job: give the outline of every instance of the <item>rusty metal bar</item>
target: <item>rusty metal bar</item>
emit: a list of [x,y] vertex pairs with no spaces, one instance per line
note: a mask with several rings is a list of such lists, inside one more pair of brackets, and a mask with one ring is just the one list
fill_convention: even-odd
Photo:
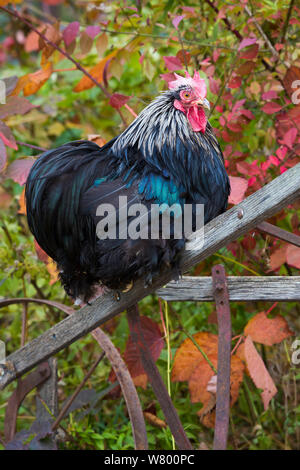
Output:
[[152,386],[154,392],[165,416],[168,425],[174,437],[176,444],[180,450],[194,450],[189,440],[186,435],[177,413],[160,374],[144,339],[139,316],[138,306],[135,305],[127,309],[127,315],[131,336],[140,355],[143,367]]
[[261,232],[262,232],[274,237],[292,244],[296,246],[300,247],[300,236],[297,235],[293,233],[287,231],[274,225],[267,222],[261,222],[256,228]]
[[35,370],[26,376],[25,379],[19,379],[17,387],[10,397],[6,409],[4,423],[4,434],[5,442],[7,443],[13,439],[16,429],[16,423],[18,410],[21,404],[28,393],[33,389],[44,382],[50,376],[51,372],[48,362],[44,362],[39,365],[36,370]]

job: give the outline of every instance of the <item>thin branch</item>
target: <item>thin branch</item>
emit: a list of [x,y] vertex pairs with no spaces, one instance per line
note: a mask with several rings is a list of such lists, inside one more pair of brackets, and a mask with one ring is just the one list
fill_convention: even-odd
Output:
[[30,144],[20,141],[16,141],[17,144],[21,146],[24,146],[30,148],[34,150],[42,151],[43,152],[47,150],[46,148],[41,147],[34,145]]
[[178,29],[178,37],[182,48],[183,54],[184,63],[186,71],[188,72],[188,65],[186,56],[186,52],[184,46],[183,39],[180,32],[179,27]]
[[224,80],[221,88],[219,92],[216,100],[211,110],[210,110],[208,118],[212,115],[222,96],[226,87],[230,80],[234,70],[236,64],[238,60],[239,56],[238,51],[233,59],[231,66],[226,79]]
[[293,0],[291,0],[287,14],[283,28],[282,32],[281,41],[279,42],[283,43],[285,42],[285,38],[287,31],[291,15],[294,5],[295,1]]
[[279,58],[279,54],[274,47],[266,34],[250,10],[246,4],[244,8],[244,9],[247,14],[252,21],[256,28],[259,33],[264,40],[268,47],[271,53],[275,58],[277,61]]
[[[155,39],[170,40],[170,36],[168,35],[160,35],[147,33],[143,33],[131,31],[116,31],[105,28],[101,28],[101,32],[106,32],[110,34],[129,35],[137,37],[146,37]],[[216,44],[210,43],[200,42],[196,40],[188,40],[183,38],[182,41],[186,44],[195,44],[199,46],[213,48],[224,49],[232,51],[234,51],[237,49],[229,47],[223,44]]]
[[59,413],[56,419],[52,425],[52,431],[56,430],[60,423],[62,419],[63,419],[71,405],[74,401],[84,386],[95,370],[103,358],[105,354],[103,351],[96,360],[90,369],[87,373],[82,381],[78,386],[74,392],[69,398]]
[[[229,20],[226,17],[222,18],[222,19],[226,26],[228,30],[234,34],[240,42],[243,38],[243,37],[233,26]],[[218,14],[219,14],[219,9],[214,5],[213,1],[209,0],[205,0],[208,5]]]

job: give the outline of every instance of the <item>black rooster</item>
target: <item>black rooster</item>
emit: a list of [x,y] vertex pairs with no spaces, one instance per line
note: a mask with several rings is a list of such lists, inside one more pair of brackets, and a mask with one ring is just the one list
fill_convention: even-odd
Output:
[[[178,238],[174,233],[175,214],[170,217],[170,238],[161,234],[163,209],[159,211],[159,236],[154,238],[150,236],[150,215],[155,204],[179,205],[192,204],[193,209],[199,204],[204,204],[204,218],[205,224],[225,210],[230,189],[229,180],[224,167],[222,152],[203,109],[208,106],[204,81],[196,71],[192,79],[187,72],[185,78],[177,75],[175,80],[169,83],[169,90],[163,93],[147,106],[125,131],[102,147],[90,141],[70,142],[56,149],[47,151],[40,156],[31,169],[26,186],[27,215],[29,226],[38,243],[58,265],[61,281],[67,293],[74,298],[89,300],[98,284],[113,289],[123,289],[138,278],[144,278],[146,285],[167,264],[178,274],[180,256],[186,240],[184,234]],[[122,233],[119,215],[124,213],[124,207],[119,206],[120,201],[126,202],[125,218],[129,224],[134,218],[130,209],[134,204],[141,203],[146,207],[146,215],[138,229],[149,229],[146,236],[138,238]],[[118,211],[110,219],[106,219],[109,207],[108,203]],[[116,237],[106,237],[109,222]]]

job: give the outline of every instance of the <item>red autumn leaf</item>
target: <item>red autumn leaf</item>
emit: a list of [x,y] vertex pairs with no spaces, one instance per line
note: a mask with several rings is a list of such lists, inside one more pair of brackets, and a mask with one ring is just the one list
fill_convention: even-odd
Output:
[[246,119],[252,120],[254,119],[254,115],[250,110],[246,109],[241,109],[239,113],[246,117],[248,118]]
[[293,145],[296,139],[298,130],[294,127],[294,128],[289,129],[283,138],[283,143],[288,147],[292,149],[293,147]]
[[129,96],[123,95],[118,93],[114,93],[111,97],[109,101],[109,104],[116,109],[118,109],[128,102],[131,97]]
[[255,38],[244,38],[241,42],[239,46],[238,51],[239,51],[244,48],[252,45],[256,43],[257,41],[257,39]]
[[0,121],[0,137],[5,145],[16,150],[18,149],[15,139],[9,127],[7,127],[4,123]]
[[216,80],[211,77],[209,77],[209,84],[210,90],[213,94],[218,95],[220,87],[219,86],[218,82]]
[[180,61],[182,65],[189,64],[191,60],[191,54],[189,52],[182,49],[177,52],[176,56]]
[[35,249],[39,260],[45,263],[49,262],[49,256],[47,254],[40,246],[37,242],[38,241],[34,240]]
[[262,94],[262,98],[263,100],[276,99],[278,98],[278,95],[276,91],[272,90],[269,91]]
[[247,61],[239,67],[238,68],[236,71],[237,75],[243,76],[245,75],[249,75],[254,68],[255,68],[256,64],[254,61],[249,60]]
[[[295,106],[287,111],[283,111],[279,113],[276,117],[276,121],[275,125],[276,129],[276,137],[279,143],[283,143],[284,138],[286,134],[290,129],[296,127],[298,130],[300,127],[300,105]],[[293,151],[298,155],[300,155],[300,144],[294,143]]]
[[255,44],[249,47],[244,51],[240,54],[240,57],[244,59],[253,59],[257,56],[259,48],[259,45],[257,44]]
[[229,129],[233,132],[241,132],[242,130],[242,129],[241,125],[236,122],[230,121],[228,121],[227,124],[228,129]]
[[268,408],[270,400],[274,397],[277,392],[276,387],[263,361],[257,351],[252,340],[248,335],[245,341],[244,351],[247,368],[251,377],[257,388],[261,389],[263,390],[261,396],[264,406],[265,411]]
[[12,179],[16,182],[21,185],[25,184],[29,173],[31,168],[35,161],[35,159],[31,157],[28,158],[24,158],[18,159],[11,163],[8,167],[6,171],[6,174],[7,178],[11,178]]
[[244,199],[245,193],[248,187],[248,182],[246,179],[239,177],[229,176],[231,188],[231,192],[229,197],[228,202],[232,204],[237,204],[241,202]]
[[167,82],[167,84],[175,79],[175,77],[173,73],[167,73],[165,74],[160,74],[160,78],[165,81]]
[[228,87],[232,89],[239,88],[241,86],[242,80],[240,76],[238,76],[231,78],[231,79],[228,84]]
[[4,143],[0,137],[0,173],[2,172],[6,165],[7,157],[6,151],[6,147],[5,147]]
[[[36,51],[40,49],[39,36],[35,31],[30,31],[27,37],[26,38],[24,46],[25,51],[29,53],[30,52]],[[40,26],[37,30],[41,32],[44,28],[43,26],[41,28]]]
[[280,161],[279,160],[276,156],[273,155],[269,156],[268,161],[269,162],[271,163],[269,164],[275,164],[273,165],[278,166],[280,165]]
[[282,160],[285,158],[286,154],[288,149],[285,147],[281,147],[277,149],[276,154],[279,159]]
[[100,26],[94,25],[92,26],[87,26],[85,30],[85,33],[92,39],[93,39],[99,34],[101,30]]
[[173,56],[165,56],[163,57],[165,64],[166,68],[171,71],[176,71],[181,69],[182,68],[182,64],[180,60],[177,57]]
[[298,269],[300,269],[300,248],[294,245],[289,244],[287,248],[286,256],[286,260],[289,265]]
[[43,0],[43,2],[51,6],[54,6],[59,4],[63,2],[65,0]]
[[[164,346],[164,341],[161,332],[157,323],[156,323],[148,317],[142,316],[141,319],[141,327],[143,334],[145,342],[149,350],[154,361],[157,361]],[[141,360],[140,355],[137,350],[135,344],[129,336],[126,347],[124,355],[124,359],[133,378],[145,374],[142,364]]]
[[34,104],[33,106],[26,98],[14,96],[9,96],[5,104],[0,107],[0,119],[4,119],[8,116],[16,114],[24,114],[28,112],[30,110],[34,108]]
[[78,21],[76,21],[69,24],[68,25],[64,30],[63,33],[63,39],[66,46],[67,47],[75,40],[77,36],[79,31],[80,25]]
[[261,109],[267,114],[271,114],[276,113],[282,109],[282,106],[279,104],[275,102],[268,102],[270,103],[266,103]]
[[186,16],[184,15],[178,15],[180,16],[176,16],[172,21],[172,25],[173,24],[176,30],[178,30],[178,27],[180,23],[183,19]]
[[238,163],[237,162],[236,167],[238,172],[246,176],[255,176],[259,174],[260,173],[260,169],[255,161],[250,164],[249,163],[245,161],[242,161]]
[[293,334],[290,330],[286,321],[282,316],[278,315],[273,318],[268,318],[266,312],[260,312],[250,319],[244,330],[244,335],[250,335],[252,340],[259,343],[269,346],[279,343]]

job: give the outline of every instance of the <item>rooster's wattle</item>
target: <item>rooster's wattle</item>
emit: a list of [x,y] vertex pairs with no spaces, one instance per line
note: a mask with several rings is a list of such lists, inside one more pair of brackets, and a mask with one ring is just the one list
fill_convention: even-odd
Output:
[[[101,148],[95,143],[88,141],[71,142],[42,154],[32,167],[26,185],[27,216],[30,229],[41,247],[57,263],[62,284],[70,296],[87,300],[93,295],[94,287],[98,284],[113,289],[122,289],[137,278],[143,278],[147,284],[166,264],[178,272],[180,255],[185,244],[185,237],[173,238],[174,215],[171,219],[171,235],[168,239],[163,236],[160,229],[158,238],[152,239],[150,233],[150,213],[154,204],[179,204],[181,208],[186,204],[204,204],[204,218],[205,224],[225,210],[230,189],[229,180],[224,167],[222,152],[203,109],[207,106],[205,81],[195,71],[194,78],[175,75],[177,79],[169,83],[169,90],[164,92],[146,107],[123,133],[113,139]],[[126,197],[127,227],[134,218],[130,210],[133,204],[142,203],[147,210],[144,227],[149,228],[149,236],[135,239],[124,233],[120,236],[119,214],[122,209],[118,203]],[[98,237],[97,226],[106,215],[99,207],[108,208],[107,203],[116,208],[115,227],[116,238]]]

